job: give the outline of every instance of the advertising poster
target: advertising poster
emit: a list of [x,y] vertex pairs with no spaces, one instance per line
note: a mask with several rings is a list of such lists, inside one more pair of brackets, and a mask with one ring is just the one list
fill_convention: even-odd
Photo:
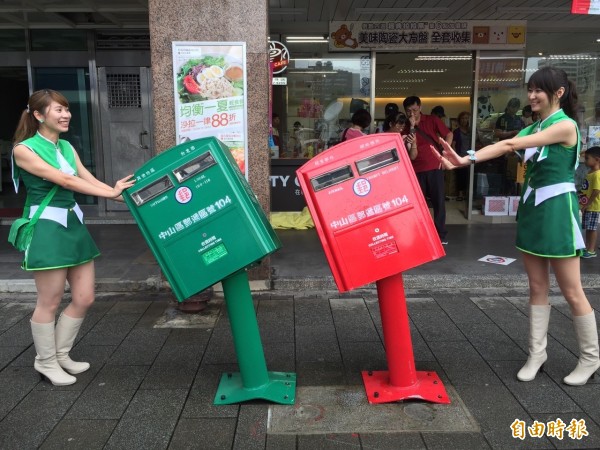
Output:
[[588,130],[587,141],[587,148],[589,148],[595,146],[600,146],[600,126],[589,126]]
[[174,90],[177,144],[204,137],[213,136],[220,140],[229,147],[234,158],[243,174],[248,178],[246,161],[248,149],[247,138],[247,101],[246,48],[244,42],[172,42],[173,54]]

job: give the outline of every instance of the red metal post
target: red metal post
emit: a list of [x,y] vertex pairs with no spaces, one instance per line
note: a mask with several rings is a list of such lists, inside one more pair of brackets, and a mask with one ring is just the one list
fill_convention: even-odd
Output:
[[420,399],[436,403],[451,403],[441,380],[435,372],[416,372],[405,296],[402,275],[398,274],[377,281],[377,286],[386,355],[389,371],[363,371],[362,374],[369,403],[383,403],[409,399]]

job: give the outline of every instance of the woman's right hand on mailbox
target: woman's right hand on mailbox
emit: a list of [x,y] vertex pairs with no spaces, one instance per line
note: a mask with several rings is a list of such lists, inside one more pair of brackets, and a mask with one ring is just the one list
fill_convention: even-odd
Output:
[[135,184],[135,178],[133,178],[133,174],[130,174],[116,182],[114,187],[112,190],[114,195],[112,196],[113,200],[119,197],[123,191],[131,187]]

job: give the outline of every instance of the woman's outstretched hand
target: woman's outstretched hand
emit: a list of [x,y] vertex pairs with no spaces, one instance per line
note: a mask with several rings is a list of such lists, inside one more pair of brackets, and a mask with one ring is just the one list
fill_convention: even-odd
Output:
[[133,178],[133,174],[131,174],[117,181],[113,189],[113,194],[115,194],[111,197],[115,198],[119,197],[123,191],[131,187],[135,184],[135,178]]
[[455,151],[447,141],[440,137],[439,141],[443,148],[441,155],[432,145],[431,148],[437,159],[439,160],[443,168],[447,170],[452,170],[459,167],[464,166],[468,164],[468,160],[458,155]]

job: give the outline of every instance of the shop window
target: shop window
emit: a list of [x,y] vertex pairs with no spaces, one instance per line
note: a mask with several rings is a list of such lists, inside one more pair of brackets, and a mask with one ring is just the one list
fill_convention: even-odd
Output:
[[363,54],[342,55],[325,53],[319,57],[293,57],[284,75],[287,77],[286,95],[282,95],[283,86],[274,86],[274,95],[273,110],[281,117],[282,127],[280,131],[280,156],[290,158],[309,158],[339,142],[342,131],[349,125],[351,117],[356,108],[369,108],[370,88],[370,56]]

